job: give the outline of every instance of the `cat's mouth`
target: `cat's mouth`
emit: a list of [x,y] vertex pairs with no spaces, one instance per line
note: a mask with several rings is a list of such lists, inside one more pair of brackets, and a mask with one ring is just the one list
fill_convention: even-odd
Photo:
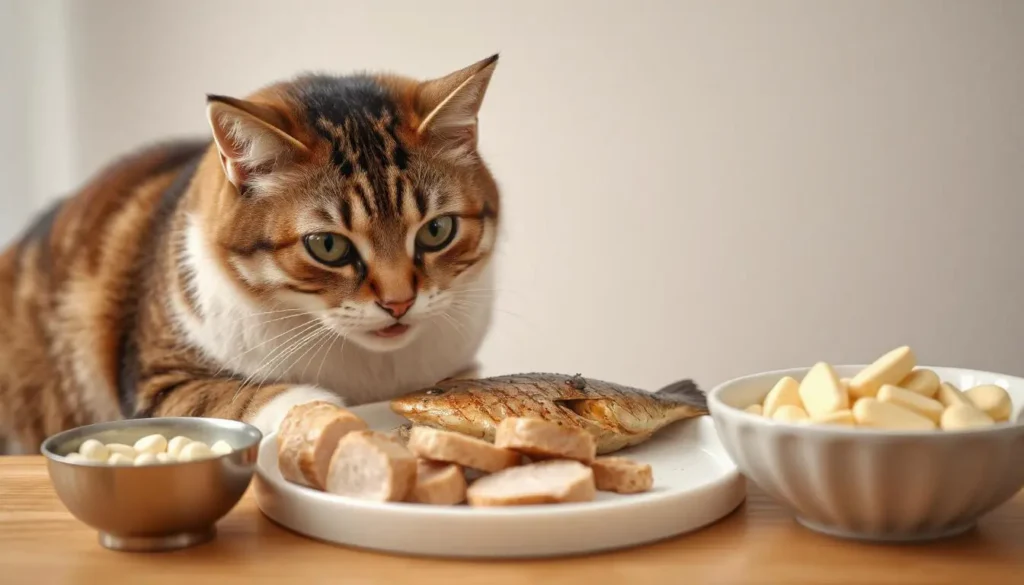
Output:
[[411,328],[408,324],[396,323],[386,328],[373,331],[376,336],[387,338],[392,338],[400,336],[407,332]]

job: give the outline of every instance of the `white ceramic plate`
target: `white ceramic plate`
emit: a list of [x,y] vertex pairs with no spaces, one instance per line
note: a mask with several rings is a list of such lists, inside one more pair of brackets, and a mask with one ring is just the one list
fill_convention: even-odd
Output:
[[[720,443],[711,417],[700,417],[668,426],[643,445],[615,453],[652,465],[654,488],[647,493],[627,495],[600,492],[594,502],[491,508],[367,502],[326,493],[284,481],[278,469],[275,434],[267,435],[261,444],[254,481],[257,503],[263,513],[276,523],[308,537],[337,544],[408,555],[475,558],[546,557],[596,552],[638,545],[696,530],[725,516],[741,504],[746,494],[744,480]],[[391,412],[386,402],[353,408],[374,430],[390,430],[406,421]]]

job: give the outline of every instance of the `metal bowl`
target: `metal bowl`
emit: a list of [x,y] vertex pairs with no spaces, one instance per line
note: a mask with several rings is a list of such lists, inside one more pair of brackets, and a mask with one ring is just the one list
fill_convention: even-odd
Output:
[[[74,428],[48,437],[41,446],[51,481],[61,501],[77,519],[99,531],[99,542],[106,548],[125,551],[158,551],[179,549],[209,541],[215,536],[215,524],[235,506],[247,489],[253,475],[262,434],[255,426],[233,420],[192,417],[167,417],[113,421]],[[86,439],[97,439],[105,444],[116,443],[132,444],[138,439],[151,434],[162,434],[169,439],[179,434],[210,445],[222,439],[234,449],[229,453],[202,460],[134,466],[120,466],[97,462],[70,461],[64,456],[76,451]]]

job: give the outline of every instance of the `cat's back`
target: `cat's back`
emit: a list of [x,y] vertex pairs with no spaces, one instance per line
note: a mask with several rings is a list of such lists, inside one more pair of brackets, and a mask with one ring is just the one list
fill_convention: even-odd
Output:
[[[0,359],[6,365],[0,372],[0,398],[7,406],[52,403],[53,408],[39,412],[38,417],[72,419],[116,416],[105,397],[116,368],[116,345],[122,316],[132,310],[133,285],[142,279],[146,258],[155,244],[154,239],[196,166],[208,147],[209,141],[176,141],[149,146],[118,158],[88,179],[79,189],[38,214],[0,256]],[[71,376],[92,380],[93,391],[79,395],[60,392],[60,386],[69,384]],[[13,409],[0,408],[1,419]],[[42,421],[34,422],[42,427],[51,426]]]
[[46,255],[54,251],[56,258],[46,258],[55,266],[67,265],[70,259],[96,253],[105,243],[104,234],[97,231],[109,228],[118,216],[148,203],[147,193],[165,188],[184,167],[197,159],[209,145],[209,141],[186,141],[182,140],[151,145],[114,159],[88,179],[73,193],[53,203],[33,219],[21,235],[4,253],[5,264],[12,260],[36,253],[37,248]]
[[73,279],[98,275],[102,268],[132,255],[132,241],[117,239],[126,231],[137,233],[157,213],[169,187],[186,167],[198,160],[209,144],[201,141],[177,141],[152,145],[115,159],[82,184],[77,191],[53,203],[35,217],[0,256],[0,309],[13,309],[18,302],[34,301],[43,306],[56,297],[61,287]]

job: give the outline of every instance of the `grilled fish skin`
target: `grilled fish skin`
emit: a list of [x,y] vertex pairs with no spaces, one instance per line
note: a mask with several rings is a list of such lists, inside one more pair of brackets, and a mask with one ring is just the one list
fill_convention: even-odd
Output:
[[691,379],[681,380],[652,393],[647,391],[602,380],[554,373],[526,373],[475,379],[449,379],[419,391],[396,398],[390,402],[391,409],[414,424],[458,432],[493,442],[496,425],[502,420],[511,417],[537,417],[559,424],[585,429],[595,437],[598,454],[608,454],[646,441],[655,433],[671,423],[708,414],[705,395]]

